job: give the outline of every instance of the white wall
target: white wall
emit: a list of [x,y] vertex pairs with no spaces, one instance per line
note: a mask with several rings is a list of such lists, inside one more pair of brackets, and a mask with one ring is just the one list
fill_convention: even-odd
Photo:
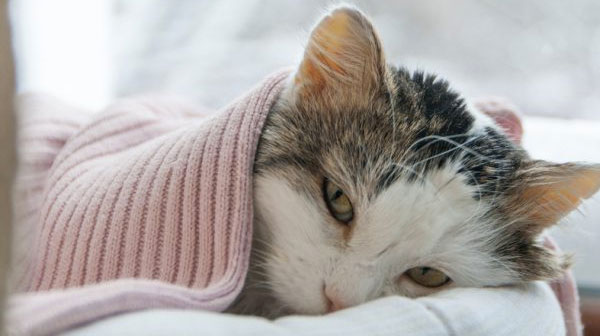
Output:
[[102,107],[110,100],[112,71],[109,41],[109,19],[112,1],[108,0],[11,0],[11,9],[13,28],[15,39],[18,92],[33,91],[41,91],[52,94],[83,107],[96,109]]

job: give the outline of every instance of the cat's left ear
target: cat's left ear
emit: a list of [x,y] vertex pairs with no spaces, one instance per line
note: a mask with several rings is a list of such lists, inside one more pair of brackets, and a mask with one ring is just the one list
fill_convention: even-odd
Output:
[[510,211],[520,217],[527,226],[526,230],[535,234],[555,224],[561,219],[579,206],[582,200],[589,198],[600,189],[600,165],[596,164],[565,163],[559,164],[542,161],[533,161],[526,164],[518,173],[511,191],[512,198],[509,202]]
[[368,99],[379,92],[388,80],[386,76],[386,65],[380,41],[375,30],[368,19],[357,9],[350,7],[340,7],[333,10],[322,19],[312,31],[301,63],[294,77],[294,93],[304,100],[317,100],[321,103],[333,103],[338,104],[346,102],[355,106]]
[[521,120],[521,115],[516,106],[506,100],[495,97],[487,97],[489,98],[478,99],[474,101],[474,106],[482,112],[493,119],[494,122],[503,130],[510,140],[516,144],[521,144],[523,133],[523,126]]

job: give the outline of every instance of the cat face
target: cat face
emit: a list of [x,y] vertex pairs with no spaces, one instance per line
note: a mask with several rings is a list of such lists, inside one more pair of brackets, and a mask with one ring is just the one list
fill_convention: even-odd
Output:
[[338,8],[329,13],[313,30],[302,61],[267,120],[260,142],[255,165],[255,191],[256,233],[252,265],[279,304],[296,313],[316,314],[356,305],[385,295],[423,296],[446,288],[496,286],[557,277],[568,267],[568,259],[543,247],[539,240],[543,230],[577,207],[581,199],[589,197],[600,187],[600,168],[594,165],[558,164],[531,160],[523,149],[512,143],[494,121],[471,107],[443,81],[431,76],[386,65],[380,42],[370,22],[355,8]]

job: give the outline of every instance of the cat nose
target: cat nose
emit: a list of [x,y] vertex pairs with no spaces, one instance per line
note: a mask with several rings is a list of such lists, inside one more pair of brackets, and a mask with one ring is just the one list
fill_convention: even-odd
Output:
[[337,293],[329,287],[325,286],[324,289],[324,295],[326,302],[326,309],[327,313],[329,313],[337,311],[346,308],[346,305],[343,304],[338,293]]

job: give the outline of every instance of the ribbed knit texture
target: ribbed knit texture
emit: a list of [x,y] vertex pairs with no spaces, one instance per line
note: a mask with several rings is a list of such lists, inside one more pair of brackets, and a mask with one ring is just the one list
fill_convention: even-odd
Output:
[[252,168],[257,144],[266,115],[282,88],[288,72],[281,72],[270,77],[255,89],[220,112],[205,118],[179,105],[146,99],[131,100],[115,104],[86,123],[73,109],[59,109],[60,104],[45,100],[29,103],[33,111],[45,105],[53,113],[39,113],[36,118],[25,118],[21,142],[23,161],[17,192],[18,239],[25,248],[15,251],[15,269],[13,280],[21,292],[10,301],[9,323],[16,334],[52,334],[73,326],[105,316],[128,311],[151,308],[189,308],[219,311],[225,309],[240,292],[248,266],[253,217],[252,200]]

